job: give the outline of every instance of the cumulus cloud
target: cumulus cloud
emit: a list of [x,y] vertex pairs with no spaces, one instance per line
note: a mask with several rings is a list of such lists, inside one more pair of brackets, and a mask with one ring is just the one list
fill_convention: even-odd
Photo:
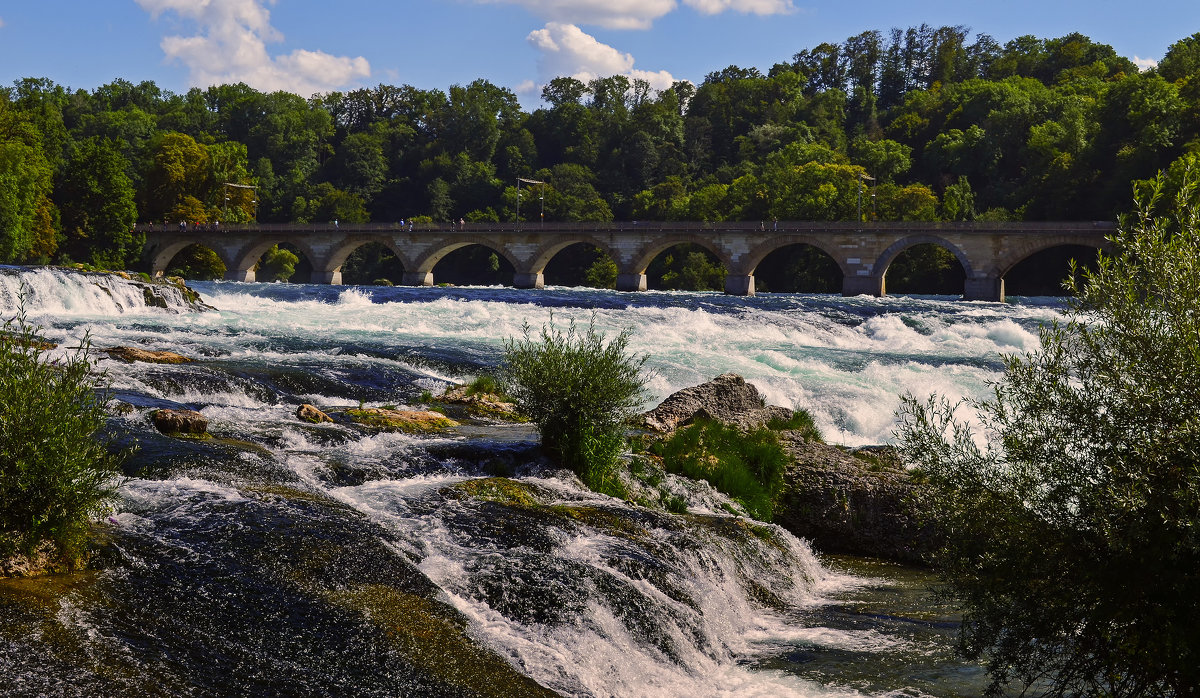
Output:
[[569,76],[586,82],[601,76],[624,75],[649,82],[656,89],[666,89],[676,80],[666,71],[652,72],[633,68],[635,60],[633,56],[601,42],[574,25],[550,22],[543,29],[535,30],[528,35],[527,40],[540,51],[539,71],[544,81],[559,76]]
[[190,83],[197,86],[242,82],[264,91],[284,90],[304,95],[328,91],[352,84],[370,75],[369,62],[362,57],[335,56],[324,52],[299,49],[285,55],[271,55],[266,48],[268,43],[281,41],[283,37],[270,23],[270,14],[266,4],[275,0],[136,0],[138,4],[156,18],[168,11],[195,23],[200,31],[194,36],[166,36],[160,44],[167,58],[181,62],[190,71]]
[[1138,67],[1140,71],[1146,71],[1157,67],[1158,61],[1154,59],[1146,58],[1141,58],[1135,55],[1132,62]]
[[[614,29],[648,29],[655,20],[677,9],[678,0],[477,0],[481,2],[518,4],[536,16],[550,21],[564,24],[591,25]],[[682,0],[683,4],[705,14],[712,15],[730,11],[748,14],[767,15],[787,13],[794,10],[793,0]]]

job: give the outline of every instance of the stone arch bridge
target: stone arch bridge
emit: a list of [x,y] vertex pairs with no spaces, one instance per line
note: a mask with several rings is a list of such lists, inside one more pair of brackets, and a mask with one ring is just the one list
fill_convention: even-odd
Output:
[[589,243],[608,253],[618,265],[618,291],[646,290],[646,269],[657,254],[679,243],[694,243],[712,251],[728,271],[724,291],[734,295],[753,295],[755,267],[774,250],[798,243],[809,244],[828,254],[842,270],[844,295],[884,295],[886,269],[901,252],[917,244],[935,243],[955,254],[966,274],[963,296],[969,300],[1003,301],[1005,274],[1019,262],[1040,251],[1065,244],[1104,248],[1115,225],[1104,222],[913,222],[793,222],[711,223],[681,222],[413,224],[220,224],[179,226],[142,224],[137,228],[147,233],[147,246],[154,274],[162,274],[176,254],[193,243],[211,248],[225,264],[229,280],[254,281],[256,263],[271,246],[286,242],[301,250],[313,267],[313,283],[341,284],[341,267],[354,250],[367,243],[379,243],[391,250],[404,266],[404,285],[433,285],[435,264],[452,251],[475,243],[485,246],[507,259],[515,270],[514,285],[520,288],[542,288],[544,268],[555,255],[574,243]]

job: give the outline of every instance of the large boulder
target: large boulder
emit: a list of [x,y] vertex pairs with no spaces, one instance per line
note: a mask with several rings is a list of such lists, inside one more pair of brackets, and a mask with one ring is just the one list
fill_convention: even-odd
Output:
[[189,435],[196,436],[206,434],[208,422],[207,418],[197,411],[190,410],[158,409],[151,414],[151,418],[155,427],[162,433],[170,435]]
[[778,406],[767,406],[756,388],[739,375],[728,372],[706,383],[681,390],[669,396],[657,407],[641,416],[641,425],[648,430],[667,433],[702,418],[711,419],[746,430],[757,428],[776,418],[786,420],[792,416],[792,410]]
[[785,488],[775,508],[774,521],[796,535],[807,539],[821,552],[874,556],[909,563],[927,562],[933,542],[931,532],[913,501],[914,484],[907,470],[890,449],[867,449],[851,452],[819,442],[807,440],[797,432],[780,432],[780,442],[792,460],[785,472]]

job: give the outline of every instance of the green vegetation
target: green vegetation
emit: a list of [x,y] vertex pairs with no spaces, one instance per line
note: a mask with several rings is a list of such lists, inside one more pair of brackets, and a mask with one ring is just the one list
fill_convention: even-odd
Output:
[[[481,79],[444,90],[385,85],[311,97],[225,84],[176,94],[119,79],[88,92],[29,77],[0,90],[0,262],[80,260],[100,267],[143,266],[141,233],[131,232],[131,223],[358,222],[537,221],[627,220],[762,221],[768,227],[774,219],[853,220],[860,215],[869,220],[1109,220],[1122,209],[1129,185],[1198,150],[1200,91],[1195,69],[1200,40],[1195,34],[1173,43],[1157,69],[1143,72],[1111,48],[1076,33],[1056,38],[1018,37],[1003,45],[961,26],[921,27],[870,32],[804,49],[762,68],[731,66],[657,92],[644,81],[621,76],[552,79],[543,89],[543,106],[525,112],[512,91]],[[379,247],[347,259],[344,277],[351,283],[399,279],[401,264],[390,251]],[[480,283],[478,275],[453,275],[453,265],[477,266],[487,283],[502,283],[511,269],[491,269],[491,250],[467,250],[438,272],[449,283]],[[720,287],[709,266],[690,256],[674,253],[676,287]],[[609,287],[612,265],[589,258],[581,269],[598,264],[586,283]],[[524,191],[518,207],[517,176],[547,182]],[[800,286],[813,291],[830,285],[822,272]],[[863,173],[876,178],[868,193],[861,184]],[[788,291],[788,275],[769,286]]]
[[680,429],[669,437],[650,446],[650,452],[662,458],[664,468],[669,472],[695,479],[705,480],[737,502],[753,517],[762,521],[771,521],[775,502],[783,487],[783,474],[788,459],[773,431],[763,428],[744,433],[734,427],[709,420],[704,420]]
[[92,373],[87,340],[63,359],[50,360],[43,354],[43,344],[21,310],[0,332],[0,559],[15,554],[46,553],[46,544],[52,545],[51,564],[72,569],[85,562],[87,537],[92,520],[103,513],[116,490],[119,456],[111,455],[97,436],[105,424],[104,395],[97,391],[99,377]]
[[264,254],[256,275],[257,280],[266,282],[287,281],[294,275],[299,258],[295,253],[276,244]]
[[817,426],[811,413],[804,409],[796,409],[790,418],[785,420],[776,418],[767,422],[766,428],[775,431],[799,431],[805,440],[811,441],[824,442],[823,436]]
[[926,503],[945,535],[937,563],[951,593],[966,606],[960,646],[969,657],[984,659],[993,680],[992,694],[1016,685],[1043,695],[1190,696],[1200,684],[1200,605],[1200,531],[1200,239],[1200,173],[1193,169],[1180,181],[1174,201],[1163,201],[1164,177],[1139,186],[1135,213],[1121,221],[1110,255],[1102,256],[1096,270],[1074,275],[1069,282],[1076,296],[1063,322],[1042,328],[1039,351],[1005,358],[1005,374],[991,399],[970,403],[982,421],[979,430],[955,419],[955,406],[939,398],[905,400],[898,435],[906,459],[923,467]]
[[595,329],[593,318],[582,333],[572,320],[565,333],[548,322],[537,337],[531,337],[528,324],[521,339],[510,339],[506,344],[502,383],[520,413],[536,425],[541,435],[543,449],[555,461],[577,473],[586,485],[594,490],[623,497],[624,489],[618,476],[618,458],[626,445],[624,425],[640,406],[645,382],[640,372],[646,358],[628,354],[629,331],[623,331],[606,344],[604,335]]
[[481,374],[466,385],[465,394],[469,396],[480,394],[485,394],[496,395],[502,397],[507,397],[500,382],[492,374]]

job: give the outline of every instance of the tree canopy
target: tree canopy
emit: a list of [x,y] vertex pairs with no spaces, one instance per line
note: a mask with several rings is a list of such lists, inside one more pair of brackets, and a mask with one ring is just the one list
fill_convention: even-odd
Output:
[[[1077,33],[1057,38],[1019,37],[1004,44],[961,27],[922,26],[865,33],[800,51],[767,69],[732,66],[710,73],[699,85],[681,81],[659,92],[631,77],[555,78],[542,88],[543,106],[524,111],[513,92],[482,79],[443,90],[386,85],[304,97],[283,92],[264,93],[241,83],[175,93],[119,79],[91,91],[71,90],[45,79],[26,78],[0,93],[0,263],[65,257],[107,264],[137,265],[138,240],[127,239],[129,222],[396,220],[427,216],[435,220],[536,220],[544,210],[547,221],[636,219],[757,220],[772,217],[846,221],[856,215],[861,174],[875,177],[877,219],[1107,219],[1119,213],[1131,181],[1145,179],[1200,147],[1200,82],[1195,79],[1200,34],[1174,43],[1157,70],[1142,72],[1111,48]],[[515,186],[518,176],[547,182],[536,207],[529,196],[518,206]]]

